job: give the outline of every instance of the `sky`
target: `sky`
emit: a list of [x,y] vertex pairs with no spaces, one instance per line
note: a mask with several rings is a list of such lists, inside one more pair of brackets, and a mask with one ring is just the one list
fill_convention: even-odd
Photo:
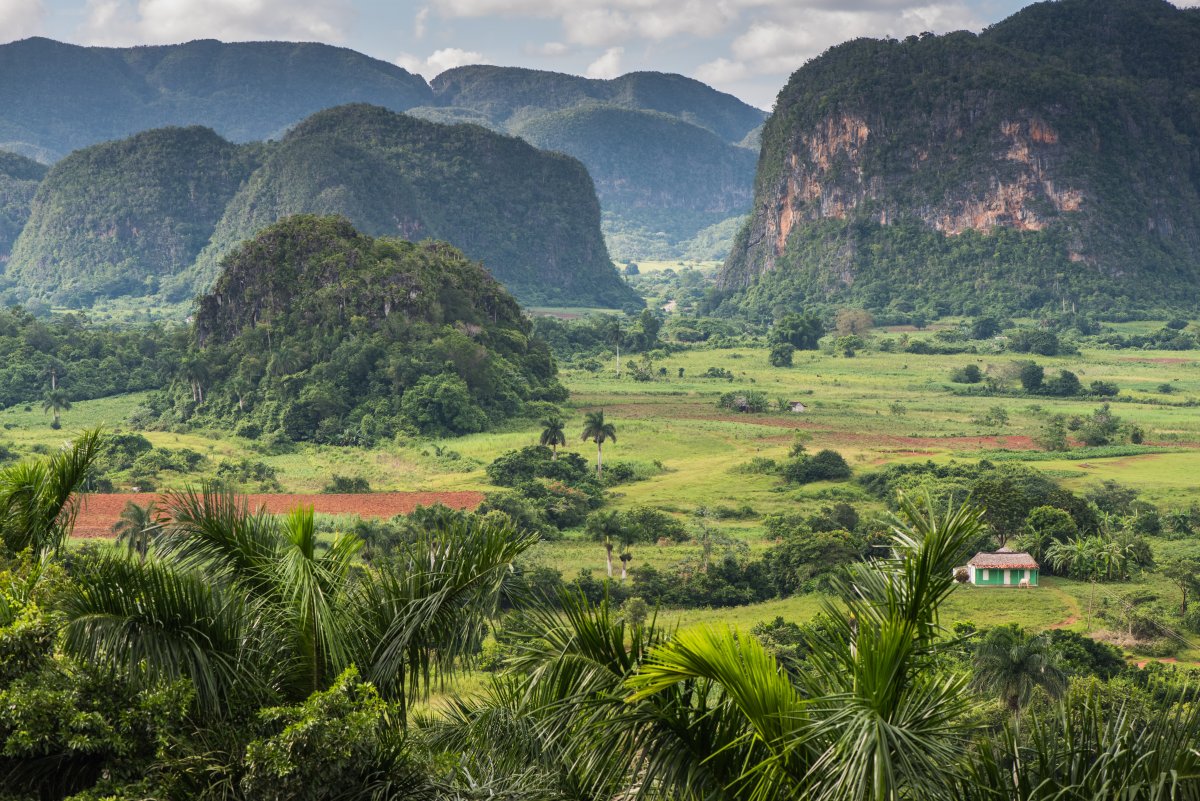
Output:
[[[519,66],[607,78],[638,70],[678,71],[767,110],[793,70],[831,46],[856,37],[898,37],[926,31],[979,30],[1012,14],[1024,4],[1018,0],[0,0],[0,42],[38,35],[80,44],[119,46],[174,43],[209,37],[226,41],[271,40],[319,41],[349,47],[431,78],[445,69],[475,63]],[[1180,4],[1199,5],[1200,0],[1182,0]]]

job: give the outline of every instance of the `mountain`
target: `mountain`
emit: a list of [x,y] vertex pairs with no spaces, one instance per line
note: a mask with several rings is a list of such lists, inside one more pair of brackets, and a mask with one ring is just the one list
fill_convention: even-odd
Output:
[[593,79],[559,73],[520,68],[474,65],[451,69],[435,77],[430,83],[438,106],[469,109],[482,114],[495,123],[510,130],[534,117],[550,112],[597,104],[666,114],[711,131],[723,141],[737,142],[764,120],[763,112],[727,94],[682,75],[653,72],[635,72],[611,79]]
[[424,79],[395,66],[347,49],[312,43],[266,42],[228,43],[206,40],[174,45],[122,48],[82,47],[34,37],[0,46],[0,147],[49,162],[79,148],[153,128],[201,124],[238,143],[278,136],[292,125],[315,112],[345,103],[366,102],[397,110],[428,104],[432,95]]
[[966,32],[883,41],[857,40],[834,48],[792,74],[764,128],[752,215],[720,273],[720,285],[729,305],[764,313],[804,304],[853,304],[897,312],[919,306],[962,313],[1075,307],[1101,313],[1195,308],[1200,293],[1200,15],[1159,0],[1059,0],[1029,7],[977,36]]
[[632,73],[608,81],[536,70],[478,65],[451,69],[431,81],[437,107],[413,109],[412,113],[438,120],[458,117],[521,136],[541,148],[559,151],[580,159],[593,177],[604,213],[603,229],[614,258],[671,258],[685,255],[704,230],[749,211],[757,146],[754,133],[763,122],[763,112],[695,80],[678,75],[648,72]]
[[179,381],[151,402],[167,421],[235,429],[243,436],[277,433],[291,439],[343,444],[370,444],[408,430],[439,436],[477,431],[522,412],[529,400],[564,400],[566,394],[555,378],[555,364],[545,344],[531,337],[531,326],[514,299],[480,266],[446,243],[373,238],[357,232],[343,217],[291,216],[266,228],[228,254],[212,292],[202,297],[193,323],[195,346],[180,366]]
[[666,114],[605,105],[588,105],[536,116],[517,125],[513,132],[540,148],[566,153],[582,161],[593,178],[604,214],[605,230],[614,257],[649,257],[655,250],[661,259],[676,254],[679,244],[694,238],[700,230],[746,212],[750,208],[756,153],[723,141],[711,131]]
[[13,250],[4,279],[21,291],[71,305],[90,305],[96,298],[161,293],[169,300],[181,300],[209,288],[219,272],[222,258],[246,239],[285,216],[302,213],[343,215],[368,234],[444,239],[480,261],[526,303],[620,307],[639,301],[611,266],[600,230],[600,210],[590,177],[579,161],[476,126],[435,124],[373,106],[351,105],[319,112],[274,143],[235,146],[206,128],[168,128],[86,148],[60,161],[49,171],[34,200],[31,216]]
[[184,274],[208,242],[227,205],[253,169],[258,146],[238,147],[204,127],[154,129],[127,139],[82,149],[59,161],[46,176],[34,197],[30,217],[15,245],[4,275],[7,283],[69,305],[89,306],[96,298],[154,294],[160,283]]
[[538,150],[523,141],[471,125],[443,126],[373,106],[357,105],[328,110],[311,117],[284,137],[229,205],[198,265],[200,286],[214,274],[221,255],[260,228],[284,216],[297,213],[342,214],[368,234],[443,239],[479,260],[524,303],[621,306],[638,300],[613,269],[599,230],[600,210],[589,174],[576,159]]
[[35,161],[13,153],[0,151],[0,265],[7,263],[13,244],[29,218],[33,199],[39,184],[46,172],[46,167]]
[[[0,45],[0,148],[51,163],[78,149],[162,127],[203,125],[234,144],[281,138],[302,120],[324,109],[363,102],[444,124],[471,123],[527,139],[583,160],[600,188],[604,231],[615,256],[623,259],[683,256],[701,230],[746,213],[753,180],[754,131],[762,124],[765,113],[697,81],[678,75],[640,71],[606,81],[528,69],[482,66],[456,68],[440,75],[430,84],[400,68],[346,49],[311,43],[194,41],[185,44],[126,48],[83,47],[37,38]],[[643,172],[624,168],[614,159],[629,154],[646,164],[662,154],[688,170],[687,183],[699,192],[688,197],[674,188],[681,175],[664,168]],[[610,193],[615,185],[627,186],[631,193]],[[712,231],[702,237],[711,249]]]

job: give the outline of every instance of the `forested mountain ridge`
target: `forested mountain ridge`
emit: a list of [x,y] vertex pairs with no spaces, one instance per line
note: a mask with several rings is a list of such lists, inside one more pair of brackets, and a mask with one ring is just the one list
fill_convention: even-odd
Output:
[[[734,97],[680,75],[640,71],[606,81],[538,70],[478,65],[449,70],[427,84],[423,77],[347,49],[317,44],[277,42],[225,43],[208,40],[176,45],[124,48],[82,47],[36,38],[0,45],[0,147],[51,163],[75,150],[159,127],[203,125],[235,144],[280,138],[309,115],[341,104],[368,103],[445,124],[472,122],[499,132],[522,135],[522,127],[536,124],[537,134],[525,138],[583,160],[599,187],[606,235],[618,258],[680,256],[702,229],[747,212],[753,179],[753,140],[746,137],[760,125],[766,114]],[[679,190],[670,171],[629,169],[619,157],[634,153],[643,162],[665,152],[694,169],[685,179],[698,193]],[[640,200],[606,190],[616,184],[628,185]],[[712,198],[711,208],[698,213],[696,197]],[[571,114],[585,107],[601,107],[609,113]]]
[[598,104],[663,113],[709,130],[725,141],[737,143],[766,117],[762,111],[696,80],[681,75],[655,72],[633,72],[611,79],[595,79],[560,73],[522,68],[473,65],[446,70],[431,81],[436,106],[462,108],[482,114],[496,125],[510,129],[534,117],[547,113]]
[[644,71],[604,80],[529,69],[475,65],[448,70],[431,81],[437,107],[412,109],[412,113],[439,121],[457,119],[474,121],[521,136],[539,147],[562,152],[582,160],[594,179],[604,213],[604,233],[615,259],[680,257],[703,229],[744,214],[749,208],[757,147],[742,146],[766,115],[732,96],[684,76]]
[[14,153],[0,151],[0,264],[7,262],[13,245],[28,220],[33,200],[39,184],[45,175],[47,168],[37,162]]
[[228,202],[254,168],[261,147],[233,145],[205,127],[159,129],[79,150],[56,164],[49,172],[33,200],[30,217],[16,243],[5,273],[6,282],[33,294],[47,296],[70,305],[90,305],[95,298],[154,294],[162,283],[185,273],[208,241]]
[[291,439],[367,445],[404,429],[435,435],[483,430],[493,422],[520,414],[526,401],[565,398],[549,348],[531,336],[531,326],[512,296],[480,265],[445,243],[430,241],[419,243],[361,235],[345,218],[296,215],[269,226],[227,255],[213,290],[201,298],[194,322],[195,347],[180,367],[180,380],[153,402],[166,421],[235,427],[245,436],[278,432]]
[[1200,275],[1200,15],[1157,0],[1064,0],[1032,6],[977,36],[964,32],[894,41],[858,40],[835,47],[793,74],[764,130],[752,220],[742,232],[721,273],[721,287],[737,306],[762,312],[799,303],[850,302],[878,308],[926,305],[963,313],[991,306],[1012,311],[1073,303],[1095,311],[1195,306]]
[[576,159],[538,150],[521,140],[474,126],[444,126],[371,106],[354,105],[324,111],[304,121],[273,147],[263,164],[231,202],[198,266],[197,285],[206,286],[224,252],[274,220],[296,213],[342,214],[365,233],[414,239],[433,238],[446,240],[483,264],[525,303],[621,306],[637,299],[612,268],[599,228],[600,210],[589,174]]
[[612,267],[600,231],[600,210],[589,175],[578,161],[475,126],[443,126],[369,105],[351,105],[320,112],[297,126],[278,142],[234,145],[205,128],[162,129],[80,150],[54,166],[38,191],[31,216],[6,268],[5,281],[19,293],[84,307],[98,298],[161,294],[179,301],[211,287],[223,256],[258,231],[291,214],[342,214],[368,234],[445,239],[480,261],[525,302],[621,307],[637,300]]
[[193,41],[186,44],[122,48],[82,47],[38,37],[0,45],[0,147],[51,162],[71,151],[106,140],[125,137],[144,130],[175,125],[206,125],[233,142],[246,142],[278,136],[290,126],[317,111],[350,102],[368,102],[397,110],[428,104],[431,94],[425,80],[398,67],[345,48],[314,43]]

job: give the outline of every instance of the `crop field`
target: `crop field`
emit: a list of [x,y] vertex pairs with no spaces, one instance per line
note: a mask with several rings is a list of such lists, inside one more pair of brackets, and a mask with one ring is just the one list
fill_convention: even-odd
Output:
[[[853,357],[798,350],[793,368],[770,367],[765,348],[741,347],[729,349],[694,348],[653,359],[656,381],[636,382],[610,358],[597,372],[562,364],[562,378],[572,395],[567,407],[567,449],[594,461],[595,446],[578,439],[582,413],[601,408],[617,428],[617,440],[604,444],[604,463],[633,462],[645,468],[650,477],[611,489],[612,507],[654,506],[689,524],[700,514],[723,507],[749,507],[752,514],[742,519],[707,518],[724,536],[754,554],[771,547],[760,522],[767,513],[816,511],[823,503],[845,499],[872,514],[885,515],[885,507],[854,482],[785,485],[778,476],[746,472],[743,467],[754,457],[782,459],[798,440],[810,451],[828,447],[843,453],[856,475],[902,461],[1022,460],[1079,491],[1108,478],[1138,490],[1143,498],[1167,510],[1196,502],[1200,453],[1200,361],[1175,352],[1086,350],[1078,356],[1036,357],[1048,372],[1069,368],[1085,383],[1096,380],[1115,382],[1122,390],[1112,412],[1146,430],[1143,444],[1046,453],[1034,441],[1050,414],[1087,415],[1099,404],[1097,400],[970,394],[948,380],[952,370],[973,363],[985,370],[1030,357],[1012,354],[943,356],[867,351]],[[475,499],[494,489],[482,468],[503,452],[536,443],[540,428],[529,420],[486,433],[436,441],[402,438],[374,450],[306,445],[278,454],[250,440],[204,433],[144,432],[156,447],[194,449],[213,461],[250,458],[273,467],[283,491],[299,502],[327,503],[318,493],[333,473],[365,479],[374,491],[394,493],[470,493],[443,497]],[[1088,628],[1089,585],[1048,576],[1041,587],[1028,591],[961,588],[943,611],[943,622],[1018,623],[1035,628]],[[40,410],[15,407],[0,412],[1,436],[16,452],[43,451],[62,442],[70,430],[100,424],[114,431],[143,399],[135,395],[78,403],[63,416],[64,431],[52,431]],[[686,625],[700,623],[746,627],[777,616],[800,621],[819,611],[823,598],[812,594],[743,607],[709,610],[660,610],[660,617]],[[569,531],[562,540],[538,544],[533,558],[571,578],[583,570],[604,573],[605,550],[578,531]],[[806,410],[743,414],[718,408],[718,398],[731,390],[759,390],[773,400],[802,401]],[[635,546],[631,566],[669,567],[698,554],[697,544]],[[1176,591],[1155,573],[1127,584],[1101,586],[1093,603],[1116,603],[1119,595],[1138,588],[1170,600]],[[1157,556],[1200,555],[1195,541],[1152,539]],[[875,337],[928,336],[929,332],[877,331]],[[1006,424],[983,422],[995,407],[1004,408]],[[1200,646],[1181,650],[1180,660],[1200,661]],[[733,379],[701,377],[710,367],[728,371]],[[164,479],[163,487],[182,487],[195,478]]]

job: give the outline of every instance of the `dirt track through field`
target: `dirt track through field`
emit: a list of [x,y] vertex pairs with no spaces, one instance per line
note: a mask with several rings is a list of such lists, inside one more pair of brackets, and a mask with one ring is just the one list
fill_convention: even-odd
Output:
[[[387,518],[411,512],[418,505],[429,506],[439,502],[452,508],[473,510],[483,502],[483,493],[471,491],[453,492],[388,492],[357,494],[253,494],[246,496],[251,510],[263,508],[272,514],[284,513],[300,505],[312,505],[316,513],[330,515],[354,515],[373,518]],[[112,538],[112,526],[118,519],[127,502],[131,501],[143,506],[160,498],[156,493],[124,493],[120,494],[94,494],[86,497],[75,525],[73,536],[83,538]]]

